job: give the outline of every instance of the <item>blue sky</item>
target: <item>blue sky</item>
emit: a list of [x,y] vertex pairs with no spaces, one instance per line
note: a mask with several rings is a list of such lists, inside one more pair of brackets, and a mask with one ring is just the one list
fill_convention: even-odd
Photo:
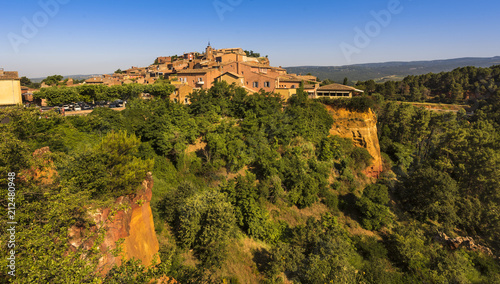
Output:
[[109,73],[119,68],[124,69],[134,66],[146,66],[152,63],[156,57],[195,51],[203,52],[209,40],[214,48],[239,47],[268,55],[273,66],[327,65],[341,65],[361,63],[442,59],[461,57],[486,57],[500,55],[500,1],[488,0],[480,1],[390,0],[312,1],[212,0],[174,1],[162,0],[139,1],[49,0],[32,1],[28,0],[4,1],[0,13],[0,67],[10,71],[19,71],[21,76],[40,77],[56,74],[92,74]]

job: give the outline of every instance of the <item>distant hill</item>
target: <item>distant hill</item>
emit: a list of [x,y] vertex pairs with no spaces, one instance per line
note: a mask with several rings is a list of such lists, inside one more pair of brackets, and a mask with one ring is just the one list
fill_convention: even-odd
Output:
[[462,58],[442,60],[401,62],[393,62],[360,64],[340,66],[309,66],[285,67],[288,73],[305,74],[311,73],[312,75],[316,76],[322,80],[329,79],[338,82],[342,82],[346,76],[351,81],[363,81],[372,79],[377,81],[396,80],[400,80],[409,75],[418,75],[430,73],[437,73],[445,71],[450,71],[456,68],[469,66],[484,67],[489,67],[500,64],[500,56],[488,58]]
[[[103,75],[101,74],[90,74],[86,75],[67,75],[63,76],[65,80],[67,78],[71,78],[79,80],[91,78],[93,77]],[[43,80],[47,78],[45,77],[40,77],[36,78],[29,78],[32,82],[37,83],[39,83]]]

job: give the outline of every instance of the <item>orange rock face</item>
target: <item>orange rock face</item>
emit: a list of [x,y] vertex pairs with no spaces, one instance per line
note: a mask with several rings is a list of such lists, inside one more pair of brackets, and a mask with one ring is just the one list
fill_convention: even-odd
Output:
[[133,258],[140,259],[144,265],[150,265],[152,262],[155,254],[157,254],[159,249],[159,244],[156,236],[153,219],[152,211],[150,205],[152,194],[153,181],[151,175],[150,178],[144,181],[142,186],[144,190],[142,194],[140,192],[132,201],[132,208],[131,217],[129,225],[129,236],[125,238],[124,247],[124,251],[127,258]]
[[368,176],[377,178],[382,171],[382,160],[380,152],[380,148],[377,131],[377,118],[374,112],[370,110],[369,112],[355,112],[340,108],[332,108],[331,106],[325,105],[328,111],[332,116],[334,120],[334,124],[330,131],[330,135],[337,135],[343,138],[351,138],[353,141],[355,146],[366,148],[373,158],[372,164],[363,171]]
[[[115,213],[109,208],[88,209],[88,213],[96,225],[87,229],[73,225],[68,232],[70,239],[70,249],[74,250],[81,247],[87,250],[92,247],[96,239],[91,235],[101,229],[105,230],[105,237],[99,248],[102,256],[99,260],[99,270],[103,276],[115,265],[120,265],[122,256],[126,259],[139,259],[145,267],[151,265],[155,256],[159,250],[159,244],[155,232],[152,211],[150,205],[152,195],[153,181],[152,174],[149,172],[136,193],[117,198],[114,203]],[[24,179],[31,178],[40,185],[47,185],[53,183],[58,174],[53,163],[50,159],[50,150],[48,146],[34,151],[33,156],[38,166],[25,171],[21,175]],[[121,255],[114,256],[111,251],[117,247],[117,242],[123,238]],[[161,262],[157,257],[157,263]]]
[[[103,275],[107,273],[114,265],[120,265],[122,255],[127,259],[135,258],[141,260],[143,265],[150,266],[159,250],[159,246],[154,227],[152,212],[150,205],[153,183],[152,175],[149,172],[147,177],[143,182],[140,189],[137,193],[117,198],[114,207],[120,209],[113,213],[109,208],[90,210],[91,217],[97,225],[89,230],[94,231],[103,227],[106,231],[105,238],[100,246],[100,250],[102,254],[98,268]],[[86,248],[90,248],[95,240],[89,240],[85,241],[85,233],[79,227],[72,227],[69,233],[71,239],[70,243],[75,249],[82,245]],[[112,255],[112,250],[117,248],[117,242],[123,238],[122,249],[122,254],[117,256]]]

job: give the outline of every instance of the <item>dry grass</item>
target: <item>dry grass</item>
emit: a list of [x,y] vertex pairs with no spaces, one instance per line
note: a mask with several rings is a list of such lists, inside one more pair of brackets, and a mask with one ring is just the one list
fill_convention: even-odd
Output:
[[203,142],[201,137],[196,140],[195,144],[192,144],[188,145],[187,150],[186,148],[186,153],[193,153],[197,151],[205,148],[207,144],[204,142]]
[[364,229],[361,226],[358,222],[340,212],[338,218],[337,218],[340,224],[344,225],[344,228],[352,235],[363,235],[367,236],[374,237],[379,240],[383,239],[375,232]]
[[254,254],[257,251],[269,251],[269,246],[248,237],[244,237],[240,239],[230,243],[228,247],[229,255],[226,264],[220,272],[222,277],[234,277],[238,279],[239,283],[244,284],[254,284],[261,283],[266,277],[260,273],[258,269]]
[[295,205],[290,207],[281,201],[276,204],[267,203],[266,208],[271,214],[271,218],[276,221],[283,221],[287,223],[290,227],[294,227],[301,224],[305,224],[308,218],[312,217],[318,220],[322,217],[321,216],[329,211],[328,207],[320,202],[317,202],[308,208],[300,209]]
[[227,180],[229,180],[233,179],[239,175],[244,176],[246,176],[246,172],[248,171],[248,166],[245,165],[242,169],[235,173],[227,172],[228,171],[224,168],[221,169],[222,172],[220,173],[224,176],[226,176]]
[[184,265],[194,267],[199,264],[199,260],[194,256],[193,250],[189,250],[189,251],[182,253],[181,256],[184,260]]

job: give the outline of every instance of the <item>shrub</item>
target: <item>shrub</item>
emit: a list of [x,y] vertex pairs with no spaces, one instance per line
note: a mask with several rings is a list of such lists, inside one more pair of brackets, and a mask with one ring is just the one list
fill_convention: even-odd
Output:
[[364,189],[363,195],[356,203],[356,205],[362,214],[363,215],[362,224],[363,227],[368,230],[377,230],[386,225],[392,223],[392,214],[389,208],[385,205],[389,202],[388,189],[385,185],[376,184],[374,185],[370,185]]

